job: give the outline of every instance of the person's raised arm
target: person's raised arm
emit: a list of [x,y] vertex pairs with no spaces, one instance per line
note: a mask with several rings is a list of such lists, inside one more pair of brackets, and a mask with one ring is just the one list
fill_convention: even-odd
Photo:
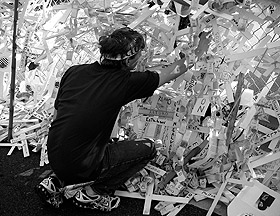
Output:
[[159,83],[158,87],[159,87],[168,82],[174,79],[175,79],[184,73],[188,70],[189,62],[189,57],[187,56],[179,60],[164,68],[155,70],[159,73]]

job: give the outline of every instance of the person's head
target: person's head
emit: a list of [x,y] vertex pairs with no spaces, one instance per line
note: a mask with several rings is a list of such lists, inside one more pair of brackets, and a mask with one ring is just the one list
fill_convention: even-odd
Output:
[[99,40],[100,50],[101,57],[100,60],[101,65],[111,66],[115,67],[131,69],[135,68],[139,59],[141,55],[141,51],[145,48],[145,41],[142,35],[138,32],[127,27],[126,27],[115,30],[111,35],[105,36],[101,36]]

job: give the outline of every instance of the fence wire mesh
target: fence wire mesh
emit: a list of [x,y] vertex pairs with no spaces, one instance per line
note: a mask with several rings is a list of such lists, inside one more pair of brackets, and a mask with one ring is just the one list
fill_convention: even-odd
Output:
[[[267,38],[271,38],[266,43],[274,42],[279,40],[279,34],[275,34],[274,28],[268,28],[269,24],[271,24],[271,20],[267,17],[272,17],[276,19],[279,12],[274,5],[267,3],[266,4],[256,3],[251,8],[257,17],[263,20],[263,23],[255,22],[257,21],[252,20],[247,24],[253,25],[252,32],[251,30],[252,38],[247,41],[247,46],[244,47],[244,51],[249,50],[247,51],[257,48],[260,43]],[[264,76],[263,73],[266,70],[263,68],[258,66],[260,62],[264,62],[269,63],[263,58],[255,58],[258,63],[254,71],[249,71],[246,76],[247,84],[248,87],[255,90],[255,93],[259,93],[265,86],[269,76]],[[278,76],[275,82],[270,90],[270,94],[279,90],[279,86],[280,80]],[[276,60],[279,56],[276,50],[266,54]],[[258,76],[254,73],[256,70],[260,71],[263,75]],[[275,70],[279,70],[279,68],[275,68]]]

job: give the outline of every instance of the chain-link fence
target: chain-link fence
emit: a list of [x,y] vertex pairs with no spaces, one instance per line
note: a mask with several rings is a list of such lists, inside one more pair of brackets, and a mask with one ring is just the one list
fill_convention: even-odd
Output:
[[[269,28],[269,26],[278,16],[279,11],[277,9],[274,5],[267,2],[266,4],[258,3],[254,4],[251,9],[254,13],[256,17],[261,19],[260,22],[252,20],[248,23],[248,26],[252,25],[253,27],[251,31],[252,38],[247,41],[247,46],[243,49],[248,51],[256,48],[264,41],[268,43],[279,41],[279,30],[276,34],[275,28]],[[268,56],[276,61],[279,56],[276,49],[270,52],[266,52],[261,56],[255,58],[256,65],[253,71],[249,71],[246,76],[247,84],[248,87],[255,90],[255,93],[259,93],[263,89],[267,82],[269,78],[270,74],[264,74],[266,70],[271,64],[273,62],[269,62],[265,56]],[[279,90],[279,86],[280,80],[278,76],[272,87],[269,93],[275,92]],[[267,68],[261,67],[262,63],[267,63]],[[279,68],[275,65],[276,66],[274,70],[278,72]]]

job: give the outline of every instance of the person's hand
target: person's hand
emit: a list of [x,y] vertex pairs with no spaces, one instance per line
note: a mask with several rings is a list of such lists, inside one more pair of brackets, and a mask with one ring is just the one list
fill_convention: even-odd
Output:
[[174,62],[170,65],[160,70],[155,70],[158,72],[160,79],[158,87],[159,87],[168,82],[175,79],[187,71],[189,67],[189,56],[187,56],[175,62]]
[[188,70],[189,66],[189,56],[185,56],[185,57],[175,62],[175,64],[177,64],[174,71],[172,73],[176,74],[180,74],[184,73]]

